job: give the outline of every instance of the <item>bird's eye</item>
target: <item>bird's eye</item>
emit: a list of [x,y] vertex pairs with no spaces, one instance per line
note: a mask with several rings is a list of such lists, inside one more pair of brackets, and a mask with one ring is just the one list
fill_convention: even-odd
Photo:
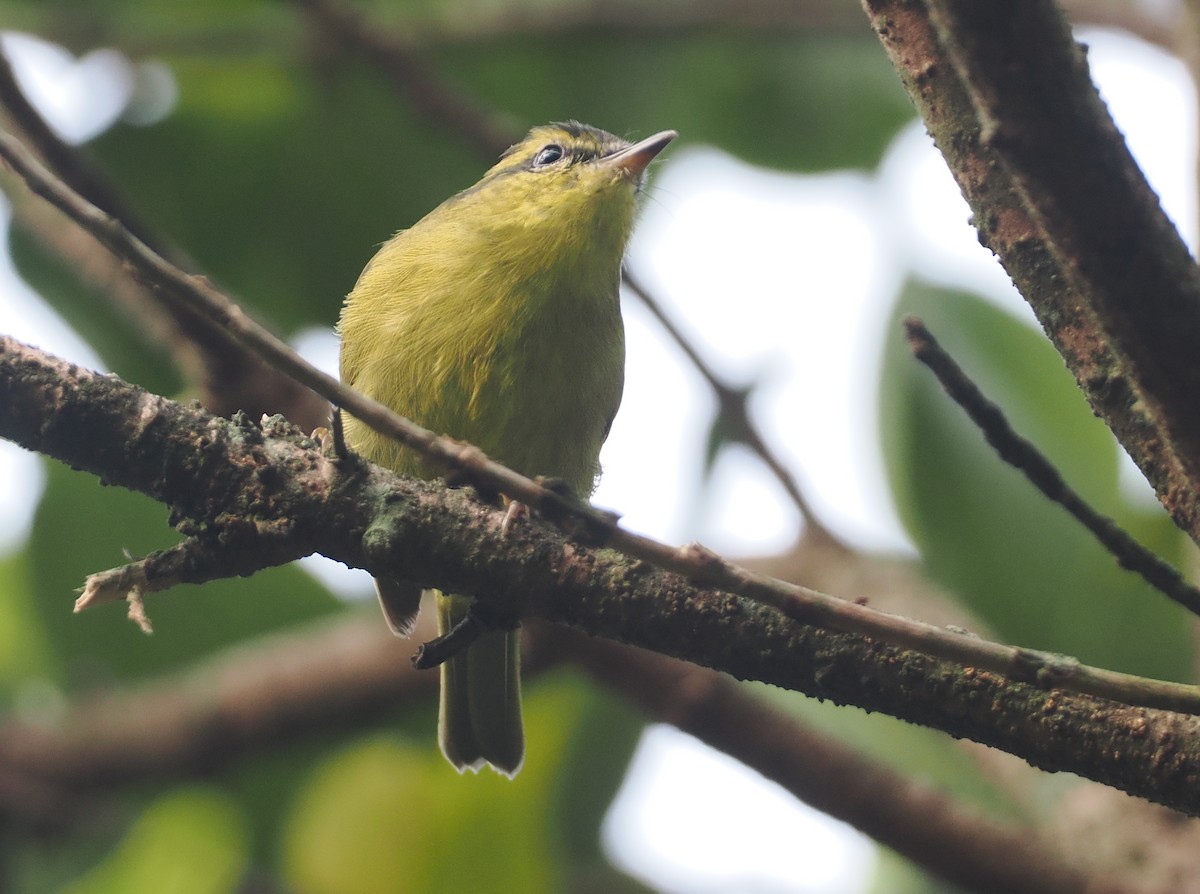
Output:
[[533,159],[532,166],[535,168],[544,167],[555,163],[564,157],[565,152],[562,146],[555,144],[551,144],[542,148]]

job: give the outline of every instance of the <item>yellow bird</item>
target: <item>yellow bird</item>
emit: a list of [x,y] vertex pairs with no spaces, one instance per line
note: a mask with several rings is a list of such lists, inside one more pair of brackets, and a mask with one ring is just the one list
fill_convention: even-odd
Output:
[[[538,127],[506,152],[478,183],[449,199],[410,228],[392,237],[366,266],[346,300],[340,319],[342,380],[425,427],[471,443],[522,474],[559,477],[582,496],[591,495],[599,472],[598,456],[620,402],[624,373],[624,335],[619,304],[620,265],[633,225],[637,197],[647,165],[677,134],[666,130],[634,144],[597,128],[571,121]],[[492,630],[442,665],[439,740],[443,753],[460,772],[488,765],[511,778],[525,758],[519,679],[519,644],[516,630]],[[432,479],[437,473],[417,455],[348,416],[345,431],[349,445],[366,458],[403,474]],[[379,579],[376,586],[387,621],[398,634],[409,633],[419,606],[420,587],[404,580]],[[437,593],[439,628],[443,634],[466,615],[471,598]]]

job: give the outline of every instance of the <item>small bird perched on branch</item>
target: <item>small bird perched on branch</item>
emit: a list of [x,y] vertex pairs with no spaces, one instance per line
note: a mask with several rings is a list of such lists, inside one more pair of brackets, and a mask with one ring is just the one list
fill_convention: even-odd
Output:
[[[386,243],[364,269],[344,305],[340,320],[342,378],[346,383],[427,428],[476,445],[489,456],[526,475],[559,477],[581,496],[591,495],[599,470],[598,456],[622,397],[625,337],[619,307],[620,264],[632,229],[636,203],[647,166],[677,134],[667,130],[634,144],[596,128],[573,121],[534,128],[473,186],[456,195]],[[443,753],[460,772],[488,765],[511,778],[525,758],[519,680],[519,643],[516,629],[490,629],[442,664],[439,740]],[[345,430],[349,446],[369,459],[403,474],[432,479],[437,473],[414,453],[348,416]],[[409,633],[419,607],[420,586],[404,580],[378,579],[377,590],[388,623],[399,634]],[[437,592],[439,631],[444,636],[468,617],[471,598]]]

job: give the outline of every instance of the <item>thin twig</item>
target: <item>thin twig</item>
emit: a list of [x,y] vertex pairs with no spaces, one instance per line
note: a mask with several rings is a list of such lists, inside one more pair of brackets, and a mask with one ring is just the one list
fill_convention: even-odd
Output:
[[1140,575],[1146,582],[1195,614],[1200,614],[1200,590],[1190,584],[1172,567],[1139,543],[1113,520],[1096,511],[1066,483],[1058,470],[1035,446],[1016,432],[997,405],[990,401],[937,341],[920,319],[909,315],[903,322],[909,345],[915,357],[932,371],[949,397],[959,405],[979,428],[1001,459],[1023,472],[1029,481],[1049,499],[1059,504],[1078,520],[1123,567]]
[[[863,0],[898,69],[913,73],[908,87],[970,202],[981,238],[993,248],[1069,364],[1083,390],[1140,468],[1177,524],[1200,543],[1200,418],[1194,410],[1200,375],[1195,356],[1200,340],[1200,271],[1147,183],[1091,81],[1085,56],[1052,0],[1012,0],[1002,5],[961,0],[925,0],[919,3]],[[997,172],[1008,198],[976,192],[973,186]],[[1092,348],[1099,346],[1101,362],[1095,362]]]
[[[179,369],[202,389],[205,406],[225,416],[239,409],[254,413],[281,412],[296,422],[312,429],[327,415],[327,407],[314,394],[265,366],[257,356],[244,350],[223,329],[216,327],[185,305],[155,303],[140,289],[121,289],[110,283],[106,290],[119,308],[140,321],[140,331],[164,335],[161,340],[149,339],[158,348],[165,342]],[[82,197],[119,220],[139,240],[180,268],[191,268],[190,260],[137,216],[123,196],[79,150],[63,141],[49,126],[20,90],[8,58],[0,51],[0,101],[11,120],[61,180]]]
[[1059,687],[1128,703],[1200,714],[1200,687],[1154,680],[1083,665],[1073,658],[990,642],[913,620],[890,615],[795,584],[774,579],[737,566],[696,544],[675,548],[618,527],[612,516],[570,499],[487,458],[478,448],[432,433],[357,392],[309,364],[203,278],[187,275],[154,253],[109,216],[82,199],[54,177],[11,135],[0,133],[0,156],[27,182],[31,189],[75,220],[133,268],[149,284],[228,329],[232,335],[275,367],[354,415],[375,430],[418,452],[438,468],[456,471],[534,509],[565,530],[583,534],[587,542],[602,543],[703,584],[769,606],[802,623],[874,637],[888,643],[1046,687]]
[[0,52],[0,101],[17,127],[23,132],[29,144],[45,159],[48,166],[67,184],[78,193],[116,217],[120,218],[131,232],[154,250],[183,266],[182,260],[141,221],[124,199],[86,158],[57,135],[27,99],[17,82],[10,62],[5,53]]
[[749,448],[760,459],[781,485],[801,515],[808,533],[834,544],[843,545],[841,540],[822,522],[793,474],[768,446],[749,409],[750,389],[733,386],[719,375],[669,317],[656,299],[626,265],[622,271],[624,284],[647,308],[670,338],[681,350],[708,385],[718,402],[719,412],[734,440]]
[[353,8],[328,0],[291,0],[304,9],[320,27],[319,35],[331,35],[354,48],[385,74],[396,89],[423,115],[442,124],[458,135],[490,162],[519,138],[520,134],[514,123],[479,104],[449,86],[426,65],[416,50],[397,35],[372,26]]

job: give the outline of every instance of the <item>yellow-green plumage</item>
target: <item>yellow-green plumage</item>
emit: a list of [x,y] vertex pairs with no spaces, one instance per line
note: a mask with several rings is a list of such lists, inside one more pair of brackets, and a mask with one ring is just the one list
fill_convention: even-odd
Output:
[[[535,128],[476,183],[385,244],[364,270],[345,303],[340,322],[343,381],[428,428],[474,444],[491,457],[525,474],[560,477],[582,495],[591,494],[598,471],[598,454],[621,398],[625,346],[618,297],[620,264],[633,222],[636,195],[645,166],[675,134],[666,131],[634,146],[604,131],[572,122]],[[444,665],[440,733],[442,749],[459,770],[489,764],[512,776],[523,758],[515,630],[489,632]],[[432,477],[435,473],[417,455],[348,417],[345,430],[350,447],[372,460],[409,476]],[[402,581],[379,581],[381,601],[394,627],[402,631],[416,612],[419,589]],[[438,595],[442,630],[464,614],[470,599]]]

